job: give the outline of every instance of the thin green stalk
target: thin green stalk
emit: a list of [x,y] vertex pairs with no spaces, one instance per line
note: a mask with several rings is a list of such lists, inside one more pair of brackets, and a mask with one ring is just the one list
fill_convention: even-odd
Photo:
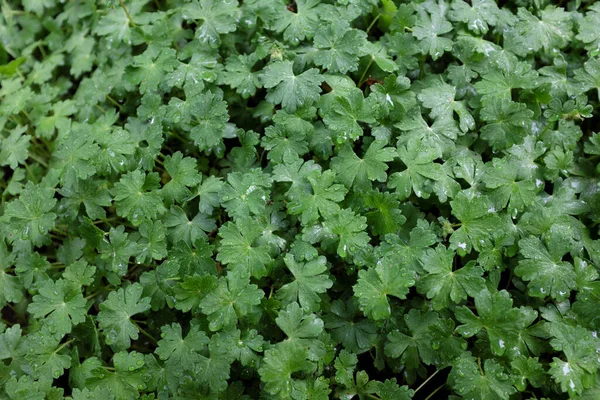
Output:
[[378,20],[382,14],[378,14],[372,21],[368,27],[367,27],[366,31],[367,35],[371,29]]
[[430,399],[440,390],[445,386],[445,383],[438,387],[431,393],[427,396],[425,400],[429,400]]
[[368,64],[364,71],[359,80],[358,87],[360,88],[364,82],[367,73],[370,69],[373,63],[374,59],[372,56],[371,59]]
[[56,354],[65,347],[74,341],[75,340],[70,340],[64,343],[60,346],[54,351],[54,354]]
[[425,64],[427,57],[427,55],[425,54],[420,58],[419,63],[419,79],[423,79],[425,74]]
[[440,370],[438,369],[423,382],[420,386],[415,389],[414,393],[416,393],[430,381]]
[[29,153],[29,157],[33,158],[32,159],[40,164],[46,168],[48,167],[48,165],[45,160],[42,159],[41,156],[37,155],[31,151]]
[[125,13],[129,21],[129,23],[131,27],[135,27],[136,25],[133,20],[126,7],[123,1],[124,0],[119,0],[119,2]]
[[[87,300],[89,300],[101,293],[102,293],[102,290],[99,290],[95,292],[85,297],[83,297]],[[109,285],[105,287],[104,290],[110,290],[114,288],[114,286],[113,285]]]
[[554,126],[554,122],[548,122],[544,129],[543,130],[538,137],[539,140],[543,140],[544,135],[545,135],[552,125],[553,126]]
[[56,228],[52,228],[51,231],[52,232],[53,232],[64,237],[68,237],[69,236],[67,232],[60,230]]
[[107,223],[107,224],[111,221],[116,221],[120,219],[119,217],[110,217],[112,218],[107,218],[101,219],[94,221],[93,222],[94,226],[95,225],[103,223]]
[[44,50],[42,45],[39,42],[38,45],[38,49],[39,49],[41,54],[44,59],[48,57],[47,56],[45,50]]
[[139,326],[135,321],[131,320],[133,324],[137,327],[142,334],[148,338],[155,344],[157,343],[156,339],[146,331]]
[[176,133],[172,131],[167,131],[168,134],[177,139],[181,141],[182,143],[187,144],[188,142],[188,141]]
[[34,184],[38,184],[38,182],[33,173],[29,167],[27,163],[25,163],[25,168],[27,172]]
[[109,95],[107,93],[106,97],[109,101],[119,108],[120,111],[123,111],[123,108],[121,104],[120,104],[113,98]]

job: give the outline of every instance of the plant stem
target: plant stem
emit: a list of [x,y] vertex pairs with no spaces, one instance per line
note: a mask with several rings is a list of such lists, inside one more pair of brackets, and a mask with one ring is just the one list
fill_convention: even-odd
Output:
[[430,399],[440,390],[445,386],[445,383],[438,387],[431,393],[427,396],[425,400],[429,400]]
[[129,23],[131,27],[135,27],[136,26],[124,3],[123,0],[119,0],[119,2],[125,13],[129,21]]
[[157,343],[156,339],[146,331],[139,326],[135,321],[131,320],[131,321],[139,330],[142,334],[148,338],[155,344]]
[[29,166],[26,162],[24,165],[26,170],[28,174],[31,178],[31,180],[35,183],[33,184],[38,184],[38,182],[36,178],[33,173],[29,167]]
[[372,56],[371,59],[368,64],[364,71],[359,80],[358,87],[360,88],[364,82],[366,75],[373,63],[374,59]]
[[54,354],[56,354],[65,347],[74,341],[75,340],[70,340],[66,342],[59,346],[54,352]]
[[38,155],[30,151],[29,153],[29,157],[30,157],[35,161],[47,168],[48,166],[46,162]]
[[38,49],[39,49],[41,54],[44,59],[47,57],[45,50],[44,50],[42,45],[40,44],[38,44]]
[[119,109],[122,113],[123,109],[123,108],[121,104],[120,104],[113,98],[109,95],[107,93],[106,97],[109,101],[119,108]]
[[68,237],[68,233],[59,229],[55,228],[52,228],[51,231],[59,235],[62,235],[64,237]]
[[188,141],[176,133],[172,131],[167,131],[168,134],[177,139],[181,141],[182,143],[187,144],[188,142]]
[[367,35],[371,29],[378,20],[382,14],[378,14],[372,21],[368,27],[367,27],[366,31]]
[[550,127],[554,125],[554,122],[548,122],[544,129],[543,130],[538,137],[539,140],[543,140],[544,135],[545,135],[550,128]]
[[420,58],[419,63],[419,79],[423,79],[425,74],[424,68],[425,70],[425,64],[427,57],[427,55],[425,54]]
[[97,220],[92,223],[95,225],[103,223],[109,223],[109,221],[116,221],[120,219],[117,217],[113,217],[111,218],[106,218]]
[[438,369],[431,375],[416,389],[415,389],[414,393],[418,392],[418,391],[428,383],[440,370]]

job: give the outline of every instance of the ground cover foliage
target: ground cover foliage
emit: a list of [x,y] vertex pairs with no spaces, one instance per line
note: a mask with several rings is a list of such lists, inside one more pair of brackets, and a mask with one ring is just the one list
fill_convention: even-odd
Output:
[[0,308],[0,398],[15,399],[436,399],[599,399],[600,220],[598,106],[600,86],[600,4],[594,1],[492,0],[461,1],[319,0],[134,0],[112,1],[2,0],[0,18]]

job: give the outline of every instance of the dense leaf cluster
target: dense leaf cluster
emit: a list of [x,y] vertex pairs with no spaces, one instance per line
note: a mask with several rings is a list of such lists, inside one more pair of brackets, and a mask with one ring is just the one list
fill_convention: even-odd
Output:
[[446,398],[459,399],[600,398],[600,240],[600,136],[597,132],[600,85],[600,3],[586,0],[469,0],[299,0],[289,3],[283,0],[2,0],[0,22],[0,398],[15,399],[373,399]]

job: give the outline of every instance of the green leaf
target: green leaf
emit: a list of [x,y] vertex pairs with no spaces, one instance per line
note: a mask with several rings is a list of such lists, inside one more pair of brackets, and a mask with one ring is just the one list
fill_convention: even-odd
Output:
[[32,303],[29,304],[28,310],[35,318],[44,318],[44,326],[51,332],[59,337],[71,332],[73,326],[77,325],[84,322],[87,312],[86,301],[83,297],[81,290],[70,282],[62,279],[56,281],[48,280],[39,288],[37,295],[33,296]]
[[405,171],[393,173],[390,177],[389,187],[396,190],[400,200],[407,198],[413,191],[417,197],[428,199],[431,193],[435,192],[440,200],[445,202],[448,197],[453,198],[460,188],[451,176],[451,172],[444,168],[442,164],[432,162],[442,156],[435,148],[427,147],[420,141],[410,139],[406,146],[398,148],[398,153],[399,157],[406,166]]
[[216,331],[220,330],[224,327],[235,325],[239,319],[252,311],[253,307],[259,304],[264,294],[255,284],[249,284],[248,277],[240,273],[233,272],[228,274],[226,278],[220,278],[217,288],[210,292],[200,303],[201,311],[208,316],[210,331]]
[[373,105],[365,101],[362,91],[356,88],[352,88],[345,96],[335,97],[329,106],[320,110],[325,123],[337,136],[337,141],[341,143],[349,141],[355,141],[363,135],[363,129],[358,122],[369,123],[375,123],[373,116],[375,111]]
[[342,147],[338,155],[332,159],[331,164],[332,169],[336,172],[341,182],[348,188],[355,186],[360,189],[370,187],[370,181],[386,182],[387,176],[386,171],[389,167],[386,163],[394,160],[397,155],[396,150],[390,147],[385,147],[385,142],[381,141],[374,141],[365,152],[363,158],[358,157],[351,147],[347,144]]
[[567,299],[571,291],[576,288],[576,275],[571,264],[567,262],[562,261],[562,254],[552,249],[547,249],[541,241],[536,237],[531,236],[519,241],[520,253],[526,258],[520,261],[514,271],[516,275],[529,282],[528,287],[528,292],[530,296],[543,298],[549,296],[560,301]]
[[452,213],[460,221],[460,228],[454,231],[450,238],[451,248],[467,253],[473,249],[478,250],[491,239],[489,237],[491,232],[499,227],[499,219],[495,209],[487,197],[478,194],[473,197],[471,197],[462,191],[450,204],[452,208]]
[[139,249],[138,245],[129,238],[129,234],[125,231],[125,227],[122,225],[116,228],[111,228],[108,235],[109,240],[104,239],[101,243],[100,249],[101,259],[108,260],[109,270],[120,277],[126,274],[130,258],[138,253]]
[[108,391],[117,399],[132,399],[139,398],[139,391],[147,387],[147,377],[144,371],[145,362],[142,354],[134,351],[129,353],[123,351],[114,354],[113,359],[114,371],[100,366],[92,370],[90,376],[87,380],[86,385],[91,388],[97,390],[96,388],[108,388]]
[[230,214],[237,219],[247,217],[252,214],[257,215],[264,213],[265,207],[267,202],[268,190],[271,186],[272,180],[270,176],[259,169],[255,168],[246,173],[234,172],[228,174],[227,183],[222,188],[220,193],[221,203],[225,209],[232,213]]
[[149,222],[147,221],[140,224],[139,231],[142,238],[138,243],[138,254],[135,256],[138,263],[147,262],[153,260],[163,260],[167,255],[166,230],[164,225],[161,221]]
[[458,269],[454,269],[454,264],[455,252],[447,249],[442,246],[439,246],[434,249],[428,249],[421,259],[422,266],[427,273],[417,284],[419,291],[426,294],[429,299],[432,299],[432,306],[434,310],[441,310],[449,306],[451,301],[455,303],[459,303],[470,296],[474,296],[484,289],[483,269],[470,262],[462,268]]
[[195,366],[199,359],[199,353],[205,348],[209,341],[204,332],[200,330],[198,326],[191,326],[189,332],[183,337],[181,325],[177,323],[173,323],[170,325],[166,325],[161,328],[161,339],[155,352],[171,368],[193,371]]
[[199,309],[200,303],[205,296],[217,287],[217,277],[210,275],[206,275],[202,276],[196,275],[185,277],[181,283],[173,289],[176,301],[175,308],[184,312],[188,312],[193,309],[195,314]]
[[528,179],[522,179],[519,166],[518,164],[509,162],[504,159],[495,159],[490,163],[486,164],[485,178],[483,178],[486,188],[491,189],[489,195],[495,206],[498,210],[506,208],[511,214],[516,215],[516,211],[521,212],[535,200],[536,189],[536,185]]
[[272,260],[270,253],[270,249],[268,245],[258,243],[257,239],[262,236],[262,228],[251,219],[247,218],[241,218],[235,223],[229,222],[223,225],[219,231],[219,235],[222,239],[218,251],[217,260],[227,265],[234,270],[238,269],[245,273],[249,273],[256,278],[260,278],[267,275],[268,269]]
[[450,20],[463,22],[467,24],[468,29],[477,34],[486,34],[489,29],[489,25],[494,26],[500,22],[508,14],[512,17],[512,14],[507,13],[503,13],[494,1],[490,0],[473,0],[469,4],[462,0],[456,0],[452,2],[452,8],[449,14]]
[[520,391],[526,390],[528,381],[534,388],[540,388],[545,383],[547,375],[541,364],[537,358],[530,358],[520,355],[511,362],[511,367],[515,374],[515,387]]
[[284,110],[291,113],[295,112],[299,108],[308,106],[314,103],[319,99],[319,95],[321,91],[320,84],[324,80],[317,69],[312,68],[296,75],[293,70],[293,63],[290,61],[277,61],[267,65],[260,79],[264,87],[268,89],[266,99],[276,105],[281,104]]
[[409,313],[404,316],[404,320],[408,328],[410,335],[397,331],[391,332],[385,345],[385,351],[386,355],[392,358],[400,358],[400,360],[408,369],[413,370],[417,369],[421,363],[421,359],[424,364],[429,365],[438,361],[438,356],[432,346],[432,335],[428,327],[436,324],[439,318],[437,313],[433,312],[422,313],[421,311],[412,308]]
[[91,136],[85,129],[71,131],[63,140],[59,142],[55,155],[62,167],[62,174],[61,178],[66,187],[75,185],[78,179],[86,179],[94,174],[97,169],[90,161],[93,157],[97,156],[99,149],[98,145],[93,143]]
[[362,54],[362,48],[361,43],[366,42],[366,34],[362,31],[350,28],[342,22],[335,22],[331,24],[324,24],[316,32],[314,38],[314,45],[317,49],[314,59],[315,64],[324,68],[331,72],[345,74],[350,71],[357,71],[359,58]]
[[284,342],[270,349],[265,352],[264,361],[258,371],[262,380],[265,384],[264,390],[268,393],[284,398],[289,397],[297,381],[292,374],[304,372],[309,372],[313,370],[312,363],[305,358],[305,349],[290,343]]
[[527,108],[525,104],[513,102],[509,100],[501,100],[496,97],[492,97],[487,101],[486,106],[482,109],[481,118],[487,123],[481,129],[481,137],[490,143],[494,150],[502,150],[507,148],[514,144],[521,144],[527,132],[526,128],[530,122],[533,112]]
[[254,95],[257,89],[261,87],[261,83],[257,72],[252,71],[253,67],[257,61],[256,53],[254,53],[249,55],[243,54],[232,56],[228,58],[225,66],[225,70],[222,74],[223,82],[236,90],[244,99]]
[[176,58],[176,50],[169,48],[161,48],[157,46],[149,46],[143,53],[133,58],[133,64],[127,68],[124,76],[127,81],[135,85],[140,85],[140,92],[143,93],[155,91],[163,82],[165,75],[177,67],[179,63]]
[[543,48],[547,52],[564,47],[573,39],[572,22],[570,16],[563,8],[551,6],[549,6],[539,12],[540,18],[534,15],[524,8],[519,8],[517,15],[519,19],[514,28],[514,33],[515,49],[517,53],[525,53],[536,52]]
[[290,200],[287,206],[289,213],[293,215],[301,215],[301,223],[306,226],[319,219],[319,216],[326,218],[335,214],[340,210],[339,203],[343,201],[347,190],[343,185],[334,183],[336,176],[335,172],[329,170],[322,174],[319,170],[315,170],[306,175],[306,179],[310,185],[308,192],[305,187],[298,187],[290,189],[288,193]]
[[313,361],[317,361],[323,357],[325,353],[324,344],[316,338],[323,332],[324,325],[323,320],[318,318],[316,314],[310,313],[306,310],[302,309],[297,303],[291,303],[285,309],[281,309],[275,321],[288,338],[286,343],[303,348],[303,350],[307,352],[306,357]]
[[187,20],[201,20],[201,23],[196,23],[195,37],[201,43],[207,44],[212,47],[217,47],[220,43],[220,34],[225,34],[236,30],[236,19],[239,13],[237,0],[194,0],[184,5],[181,9],[182,17]]
[[110,293],[105,301],[100,304],[100,311],[97,318],[99,327],[104,334],[106,343],[112,347],[116,351],[126,349],[131,345],[131,339],[138,340],[138,327],[131,321],[131,317],[144,312],[150,309],[150,298],[146,297],[142,297],[143,288],[138,282],[134,284]]
[[518,309],[511,306],[513,302],[506,290],[492,293],[486,288],[474,296],[478,316],[465,306],[458,307],[455,312],[457,320],[463,324],[455,329],[464,337],[468,338],[478,334],[483,330],[486,332],[492,352],[497,355],[502,355],[506,352],[520,351],[527,348],[523,341],[525,336],[523,332],[537,316],[537,312],[529,308],[522,307]]
[[172,155],[165,157],[164,164],[165,169],[169,175],[170,179],[160,190],[161,195],[169,203],[176,202],[180,202],[190,197],[191,193],[189,188],[195,186],[201,182],[202,178],[196,168],[196,160],[190,157],[183,157],[182,152],[177,152]]
[[524,61],[520,61],[512,55],[508,55],[506,62],[498,63],[492,63],[490,67],[482,77],[481,81],[475,83],[474,87],[479,95],[480,94],[485,102],[491,102],[495,108],[495,104],[511,104],[512,94],[512,89],[531,89],[536,86],[538,79],[538,75],[537,71],[533,70],[530,64]]
[[445,17],[442,7],[432,2],[427,13],[423,7],[418,14],[417,20],[413,29],[413,36],[419,40],[422,54],[429,54],[434,61],[441,57],[445,51],[449,51],[452,47],[452,39],[441,36],[453,30],[451,23]]
[[398,265],[388,264],[381,262],[374,267],[359,271],[359,278],[357,282],[353,287],[355,297],[357,297],[361,308],[369,318],[376,320],[381,320],[387,318],[391,315],[391,306],[387,296],[393,296],[400,299],[405,299],[410,287],[415,284],[414,275],[412,272]]
[[27,127],[18,127],[10,131],[9,137],[4,137],[0,136],[0,166],[4,166],[8,165],[13,170],[17,168],[19,164],[24,165],[29,155],[29,151],[31,136],[24,134],[27,130]]
[[311,38],[318,27],[319,21],[320,2],[317,0],[298,0],[295,4],[295,10],[293,11],[287,8],[284,3],[279,3],[276,7],[271,23],[271,28],[279,33],[283,33],[283,38],[292,45],[296,45],[306,38]]
[[362,248],[367,248],[369,244],[369,235],[365,232],[366,224],[366,218],[362,216],[358,216],[348,209],[341,209],[340,211],[324,221],[323,225],[326,231],[331,233],[334,237],[338,239],[337,254],[341,257],[345,257],[349,254],[354,254]]
[[326,292],[333,284],[327,275],[323,274],[327,269],[326,262],[326,258],[322,256],[302,264],[296,262],[292,254],[287,254],[284,258],[286,265],[294,277],[294,281],[283,286],[276,292],[276,297],[283,300],[286,303],[298,302],[302,308],[308,311],[318,311],[321,301],[319,294]]
[[338,299],[334,300],[331,305],[330,312],[322,317],[325,323],[325,328],[331,333],[332,337],[337,343],[341,343],[343,347],[349,351],[356,353],[363,353],[373,346],[377,337],[377,327],[372,321],[366,318],[359,318],[360,311],[356,298],[352,297],[345,303]]
[[556,382],[559,383],[563,392],[568,392],[570,396],[575,396],[581,394],[583,390],[591,387],[595,382],[595,376],[598,370],[596,351],[600,343],[595,334],[580,326],[570,326],[563,323],[554,322],[548,327],[549,332],[552,337],[550,344],[555,350],[562,351],[566,357],[566,361],[555,356],[550,366],[550,373]]
[[369,191],[364,196],[364,205],[371,210],[366,213],[368,225],[372,227],[373,234],[380,236],[397,232],[402,224],[406,223],[406,217],[402,216],[402,212],[399,208],[399,203],[396,196],[387,192]]
[[15,260],[15,256],[9,252],[4,241],[5,240],[0,240],[0,306],[4,307],[8,303],[19,303],[23,295],[23,290],[22,285],[17,277],[11,274],[9,270],[13,267]]
[[85,212],[89,218],[94,220],[103,219],[106,215],[105,207],[110,207],[111,203],[111,197],[105,181],[76,179],[72,184],[66,184],[56,191],[62,196],[59,206],[59,210],[64,212],[74,220],[79,215],[81,205],[83,205]]
[[85,260],[80,260],[74,262],[65,268],[63,275],[64,278],[72,283],[77,287],[88,286],[92,284],[95,280],[94,276],[96,272],[96,267],[88,264]]
[[292,161],[305,154],[308,152],[308,147],[305,142],[306,142],[304,134],[295,134],[284,129],[278,125],[270,126],[265,129],[265,135],[262,140],[262,146],[268,151],[267,158],[277,163],[280,163],[284,161]]
[[34,246],[40,246],[46,242],[48,238],[46,235],[55,225],[56,214],[52,212],[57,201],[54,197],[54,189],[35,184],[30,181],[25,186],[24,190],[20,194],[19,198],[7,204],[3,218],[9,223],[9,229],[13,230],[14,239],[30,240]]
[[464,102],[455,100],[456,94],[456,88],[441,81],[438,81],[422,91],[417,97],[423,104],[423,105],[431,110],[430,116],[435,119],[452,119],[455,112],[460,120],[460,125],[461,131],[466,132],[475,128],[475,121]]
[[600,42],[600,34],[597,29],[598,25],[600,22],[600,7],[596,4],[592,4],[588,7],[584,18],[580,18],[577,22],[578,26],[578,34],[575,38],[585,43],[586,49],[590,52],[591,56],[596,56],[599,54]]
[[452,370],[448,379],[453,388],[463,397],[477,399],[481,400],[486,399],[491,399],[498,400],[508,398],[517,391],[513,386],[510,378],[501,365],[493,359],[486,359],[481,367],[481,361],[467,353],[453,362]]
[[204,213],[198,213],[194,218],[189,219],[187,215],[183,209],[177,206],[172,206],[165,218],[165,225],[168,229],[168,236],[173,243],[181,241],[191,245],[199,239],[207,239],[206,232],[210,232],[216,229],[215,221]]
[[114,197],[116,207],[118,215],[125,217],[131,221],[134,226],[138,226],[144,221],[148,219],[155,219],[166,211],[159,194],[156,190],[158,187],[159,178],[157,173],[146,174],[139,170],[135,170],[124,175],[115,185],[111,192]]

